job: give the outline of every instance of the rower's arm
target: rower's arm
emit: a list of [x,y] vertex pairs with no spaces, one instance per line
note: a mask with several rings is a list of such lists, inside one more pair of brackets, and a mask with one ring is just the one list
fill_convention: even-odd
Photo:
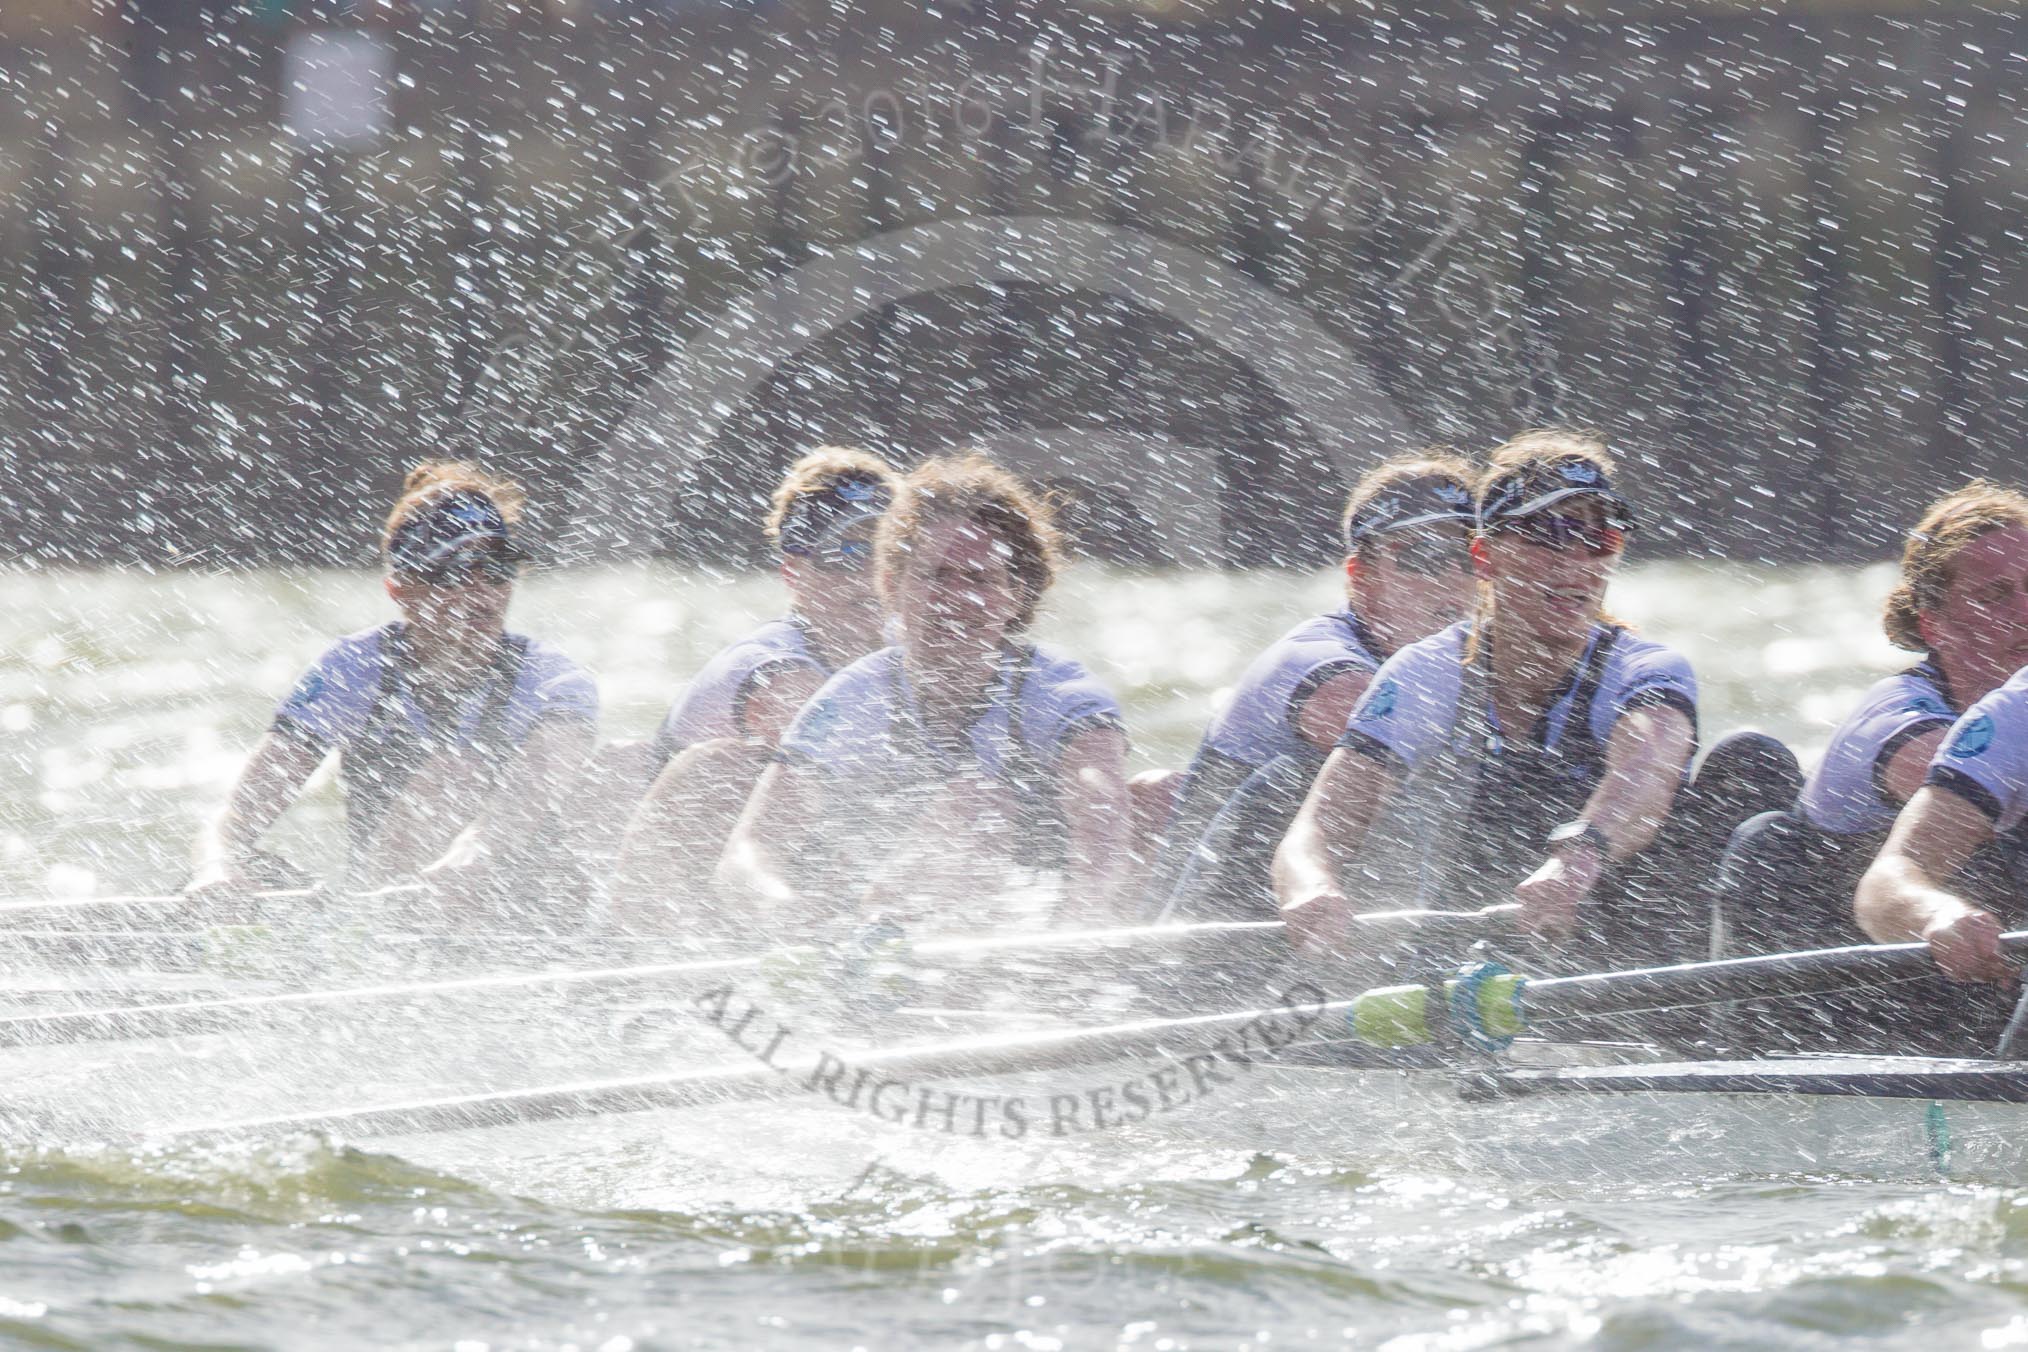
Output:
[[1068,881],[1074,905],[1094,911],[1102,921],[1117,920],[1132,846],[1132,808],[1125,775],[1127,737],[1117,727],[1091,727],[1072,736],[1064,746],[1058,761],[1059,787],[1069,833]]
[[796,716],[822,685],[824,678],[813,668],[790,666],[767,674],[747,692],[740,709],[742,730],[746,736],[771,747],[775,746]]
[[1579,909],[1611,864],[1629,858],[1652,843],[1667,816],[1695,745],[1690,716],[1674,705],[1653,705],[1631,710],[1618,719],[1608,739],[1605,771],[1580,813],[1608,842],[1605,852],[1580,843],[1551,850],[1540,866],[1514,890],[1521,911],[1518,922],[1524,930],[1550,937],[1567,937],[1579,928]]
[[1373,674],[1360,669],[1339,674],[1321,683],[1300,705],[1295,719],[1297,731],[1319,753],[1330,753],[1345,730],[1353,710],[1371,682]]
[[199,837],[195,847],[193,890],[231,881],[253,853],[260,839],[292,802],[324,758],[327,749],[304,738],[270,731],[257,743],[239,777],[223,812]]
[[1331,753],[1275,855],[1272,873],[1276,895],[1293,942],[1304,947],[1324,950],[1340,944],[1352,908],[1341,881],[1348,864],[1362,846],[1376,816],[1395,789],[1396,777],[1389,767],[1371,755],[1341,747]]
[[1695,747],[1695,734],[1688,714],[1674,705],[1653,705],[1628,712],[1617,721],[1608,739],[1605,772],[1584,807],[1581,817],[1598,828],[1612,844],[1607,862],[1626,860],[1652,843],[1666,820]]
[[595,726],[583,718],[550,716],[536,721],[516,755],[510,758],[491,795],[481,819],[479,842],[485,857],[510,864],[522,860],[547,823],[565,814],[569,798],[580,786],[596,740]]
[[1901,813],[1885,845],[1860,882],[1855,901],[1855,918],[1863,930],[1877,942],[1928,942],[1944,972],[1960,980],[2004,980],[2011,974],[1998,949],[1998,921],[1956,894],[1947,886],[1994,835],[1992,820],[1972,801],[1944,787],[1921,787]]
[[732,895],[758,904],[759,914],[776,916],[791,924],[802,917],[795,915],[803,900],[791,876],[789,861],[802,852],[823,804],[823,794],[813,772],[778,763],[765,768],[730,835],[715,872],[715,880]]
[[1906,805],[1924,784],[1930,764],[1951,726],[1941,722],[1928,732],[1912,737],[1901,745],[1880,772],[1879,783],[1897,806]]

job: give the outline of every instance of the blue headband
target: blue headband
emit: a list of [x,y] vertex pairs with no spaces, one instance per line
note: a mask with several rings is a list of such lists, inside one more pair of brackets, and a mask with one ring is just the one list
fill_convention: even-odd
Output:
[[1456,525],[1470,531],[1476,523],[1470,491],[1457,480],[1445,475],[1426,475],[1393,484],[1359,507],[1344,525],[1344,543],[1348,554],[1375,536],[1418,527],[1437,525]]
[[497,504],[489,496],[472,489],[457,488],[427,501],[397,526],[387,544],[388,564],[397,572],[412,573],[426,570],[456,552],[474,544],[493,545],[515,560],[525,557],[512,539],[509,526]]
[[864,521],[880,519],[892,501],[891,489],[882,481],[862,474],[839,478],[818,491],[802,494],[790,503],[779,525],[778,544],[784,554],[813,556],[847,530]]
[[1630,531],[1637,525],[1635,510],[1613,487],[1609,475],[1595,463],[1581,457],[1569,456],[1558,459],[1525,463],[1497,479],[1486,490],[1479,509],[1479,525],[1483,529],[1502,521],[1525,517],[1572,498],[1581,496],[1596,497],[1606,505],[1608,526]]

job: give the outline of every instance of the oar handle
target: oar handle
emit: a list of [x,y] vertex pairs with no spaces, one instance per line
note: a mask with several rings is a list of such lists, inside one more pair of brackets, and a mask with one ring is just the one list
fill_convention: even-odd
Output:
[[[1914,942],[1801,951],[1628,971],[1583,974],[1527,982],[1523,1000],[1528,1020],[1535,1023],[1603,1014],[1630,1013],[1755,998],[1792,997],[1910,979],[1934,970],[1932,951],[1926,943]],[[2028,957],[2028,930],[2003,934],[2000,948],[2010,956]]]
[[1404,910],[1358,913],[1350,917],[1352,928],[1350,936],[1358,949],[1371,954],[1412,945],[1435,949],[1467,945],[1490,935],[1514,932],[1521,907],[1509,902],[1476,910]]
[[[1931,950],[1924,942],[1800,951],[1661,967],[1528,979],[1485,964],[1443,984],[1439,1008],[1432,1008],[1433,991],[1427,986],[1396,986],[1370,990],[1352,1001],[1348,1021],[1361,1040],[1382,1048],[1426,1044],[1446,1029],[1493,1046],[1534,1026],[1569,1019],[1685,1008],[1747,999],[1793,997],[1911,979],[1933,969]],[[2009,956],[2028,957],[2028,930],[2003,934],[2000,945]]]

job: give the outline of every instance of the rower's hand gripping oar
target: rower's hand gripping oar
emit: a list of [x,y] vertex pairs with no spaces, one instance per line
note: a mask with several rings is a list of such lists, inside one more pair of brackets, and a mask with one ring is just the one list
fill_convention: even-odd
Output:
[[[1537,1025],[1593,1016],[1650,1012],[1760,998],[1796,996],[1911,980],[1934,970],[1930,947],[1922,942],[1801,951],[1664,967],[1531,979],[1492,963],[1475,964],[1436,988],[1419,985],[1376,988],[1351,1001],[1347,1021],[1361,1041],[1384,1049],[1418,1046],[1452,1036],[1483,1049],[1498,1050]],[[2011,956],[2028,956],[2028,930],[2002,935],[2001,949]]]

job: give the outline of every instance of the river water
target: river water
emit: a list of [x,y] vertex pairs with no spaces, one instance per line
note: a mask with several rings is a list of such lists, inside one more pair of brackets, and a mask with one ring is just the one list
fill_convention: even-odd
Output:
[[[304,1133],[227,1144],[103,1145],[61,1128],[9,1131],[0,1169],[0,1344],[29,1347],[984,1347],[1810,1347],[1850,1341],[1954,1347],[2028,1347],[2028,1193],[1952,1184],[1888,1184],[1835,1174],[1762,1178],[1729,1172],[1722,1148],[1684,1177],[1523,1183],[1401,1153],[1349,1130],[1341,1148],[1289,1156],[1244,1140],[1090,1141],[1071,1150],[947,1152],[821,1102],[741,1106],[355,1143]],[[173,886],[188,834],[219,797],[279,693],[332,636],[385,618],[375,578],[346,572],[150,575],[17,570],[0,575],[0,876],[10,897],[145,891]],[[1874,622],[1889,572],[1667,564],[1633,568],[1616,585],[1615,610],[1690,654],[1703,683],[1706,730],[1758,725],[1812,755],[1864,685],[1900,661]],[[284,1071],[314,1079],[326,1106],[369,1101],[410,1061],[455,1080],[501,1061],[560,1067],[608,1054],[599,1033],[522,1032],[515,1007],[495,1005],[384,1044],[328,1024],[310,1044],[203,1036],[17,1054],[7,1081],[87,1121],[96,1097],[232,1115],[260,1106]],[[1331,602],[1328,575],[1127,574],[1079,567],[1055,595],[1044,632],[1111,680],[1126,702],[1140,764],[1178,764],[1244,658],[1293,621]],[[779,602],[768,578],[707,578],[646,566],[531,577],[516,603],[515,626],[553,640],[599,675],[609,737],[645,735],[684,673]],[[304,861],[331,856],[335,798],[325,785],[291,817],[282,846]],[[0,1088],[0,1114],[24,1099]]]

